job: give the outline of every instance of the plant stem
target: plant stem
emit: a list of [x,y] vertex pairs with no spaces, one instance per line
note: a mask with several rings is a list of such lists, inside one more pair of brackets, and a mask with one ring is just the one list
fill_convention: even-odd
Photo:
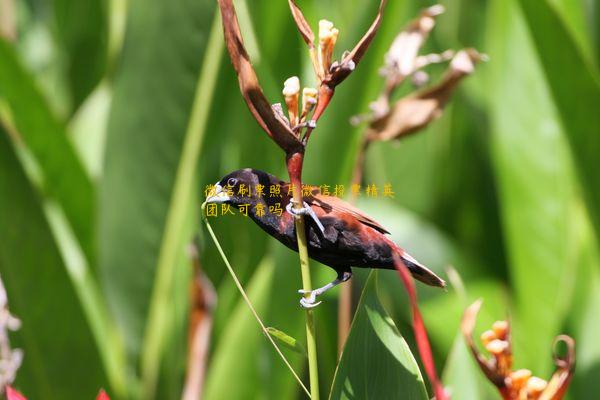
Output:
[[[310,384],[311,400],[319,400],[319,383],[316,340],[313,309],[306,309],[306,334]],[[305,222],[303,216],[296,216],[295,223],[303,287],[306,292],[312,290],[307,241],[306,236]],[[303,207],[301,175],[304,154],[300,153],[296,153],[288,157],[287,164],[293,191],[294,207],[298,209]]]

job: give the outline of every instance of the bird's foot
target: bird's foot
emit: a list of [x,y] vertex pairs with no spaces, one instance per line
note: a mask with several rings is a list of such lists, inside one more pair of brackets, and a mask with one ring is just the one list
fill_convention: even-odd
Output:
[[308,297],[303,297],[300,299],[300,303],[301,307],[307,309],[311,309],[316,307],[322,303],[322,301],[316,301],[316,297],[320,294],[321,294],[318,289],[316,290],[308,290],[300,289],[297,293],[304,294],[308,294]]
[[295,208],[295,203],[292,198],[286,207],[286,211],[291,214],[295,216],[307,215],[311,217],[315,222],[323,234],[324,232],[324,227],[310,206],[305,202],[303,202],[303,207],[299,209]]

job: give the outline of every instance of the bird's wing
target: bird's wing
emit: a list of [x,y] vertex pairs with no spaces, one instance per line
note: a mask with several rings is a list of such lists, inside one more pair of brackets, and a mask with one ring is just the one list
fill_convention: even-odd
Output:
[[339,198],[334,196],[330,196],[319,194],[317,194],[305,200],[313,207],[320,207],[326,214],[330,212],[338,212],[346,215],[350,215],[363,224],[369,226],[382,233],[389,234],[389,232],[383,226],[373,219],[365,214],[358,208]]
[[[315,211],[317,215],[322,214],[326,215],[333,212],[337,212],[341,214],[351,216],[361,223],[365,225],[369,226],[378,231],[385,234],[389,234],[389,232],[381,225],[370,217],[363,213],[360,209],[337,197],[325,195],[321,194],[318,186],[311,186],[311,196],[304,196],[304,200],[312,207],[321,209]],[[282,193],[289,193],[289,183],[282,182]]]

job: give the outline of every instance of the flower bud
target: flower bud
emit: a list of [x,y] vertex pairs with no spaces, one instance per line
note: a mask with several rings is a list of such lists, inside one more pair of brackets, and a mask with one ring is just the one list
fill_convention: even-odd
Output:
[[521,388],[525,387],[528,381],[532,376],[532,372],[527,369],[521,369],[511,373],[510,376],[511,388],[518,392]]
[[315,106],[317,102],[318,97],[318,93],[317,89],[307,87],[303,89],[302,102],[302,108],[301,121],[303,122],[307,115],[312,111]]
[[493,330],[488,330],[486,331],[485,331],[481,334],[480,339],[483,345],[486,346],[492,341],[496,339],[497,339],[496,335]]
[[528,398],[536,398],[546,389],[547,385],[547,381],[535,376],[528,379],[526,387]]
[[294,76],[287,79],[284,83],[284,87],[282,92],[285,97],[286,106],[287,106],[290,124],[293,127],[298,124],[298,103],[300,88],[300,82],[298,77]]
[[507,341],[496,339],[494,339],[485,346],[486,350],[492,354],[496,356],[501,354],[507,351],[509,347],[509,343]]
[[509,328],[509,325],[507,321],[497,321],[492,325],[492,329],[498,339],[505,340],[507,336]]

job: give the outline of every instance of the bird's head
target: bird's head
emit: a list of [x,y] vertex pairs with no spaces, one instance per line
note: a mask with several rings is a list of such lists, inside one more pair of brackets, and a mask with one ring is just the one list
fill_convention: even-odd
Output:
[[262,171],[249,168],[246,168],[232,172],[225,176],[214,185],[214,190],[207,196],[206,203],[226,203],[234,205],[238,205],[248,203],[255,199],[255,188],[260,184],[268,190],[269,185],[274,184],[276,178]]

